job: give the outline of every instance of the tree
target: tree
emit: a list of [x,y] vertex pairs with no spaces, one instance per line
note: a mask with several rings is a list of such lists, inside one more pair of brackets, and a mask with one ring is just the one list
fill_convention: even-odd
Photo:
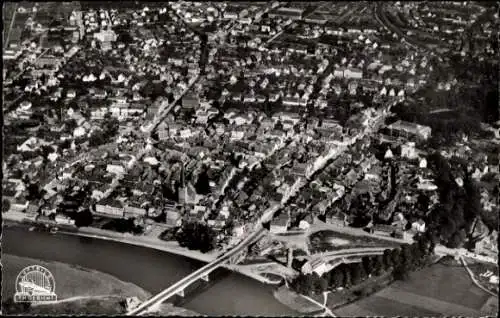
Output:
[[406,266],[413,264],[413,258],[410,246],[409,244],[403,244],[401,247],[401,255],[400,253],[401,258],[401,262]]
[[430,239],[428,236],[428,232],[423,235],[421,235],[417,237],[417,241],[416,243],[420,252],[421,255],[423,256],[427,255],[429,251],[428,252],[429,247]]
[[106,138],[103,132],[101,131],[97,131],[93,133],[92,134],[89,139],[89,146],[94,147],[99,146],[105,143],[106,142]]
[[52,146],[43,145],[41,148],[42,153],[42,157],[46,159],[47,159],[50,154],[56,151],[55,150]]
[[105,118],[103,124],[104,135],[107,137],[114,136],[118,132],[119,128],[119,123],[118,119],[115,118],[110,116],[108,112]]
[[68,139],[63,140],[59,145],[59,148],[60,150],[69,149],[71,145],[71,141]]
[[312,290],[316,293],[318,294],[324,292],[322,291],[326,291],[328,287],[328,282],[326,278],[322,276],[321,277],[315,272],[313,272],[311,276],[312,276]]
[[9,200],[5,199],[3,199],[2,202],[2,212],[6,212],[9,211],[11,205]]
[[291,283],[290,285],[297,293],[305,295],[309,295],[311,292],[313,288],[313,276],[309,274],[305,275],[301,274],[295,278]]
[[355,285],[359,284],[360,283],[365,279],[366,279],[367,275],[362,264],[360,263],[355,263],[351,265],[351,274],[352,284]]
[[196,192],[203,195],[206,195],[210,193],[209,176],[208,178],[207,170],[205,169],[199,174],[198,179],[195,185]]
[[346,266],[343,268],[344,278],[343,286],[347,288],[351,286],[352,284],[352,279],[351,272],[349,267]]
[[447,242],[446,246],[450,248],[458,248],[462,247],[467,237],[467,235],[464,229],[463,229],[456,231]]
[[373,258],[368,256],[363,256],[362,259],[362,264],[364,268],[364,269],[368,275],[372,273],[374,268],[373,265]]
[[330,272],[329,279],[329,287],[333,289],[333,288],[342,287],[344,282],[344,273],[338,266],[337,268]]
[[377,255],[373,257],[373,269],[372,273],[377,276],[381,275],[384,268],[384,263],[383,256],[381,255]]
[[91,225],[93,221],[93,216],[89,209],[88,211],[88,209],[85,210],[75,214],[74,216],[75,222],[75,226],[80,227],[85,227]]
[[385,249],[383,255],[383,261],[384,269],[386,269],[386,270],[393,266],[394,264],[392,260],[392,253],[390,249]]
[[401,264],[402,261],[401,256],[401,252],[399,248],[396,248],[391,251],[391,258],[393,266],[396,267]]
[[466,199],[463,206],[464,210],[464,217],[466,222],[470,222],[476,218],[476,216],[480,215],[482,209],[481,204],[481,196],[478,185],[474,182],[470,176],[470,174],[466,174],[466,176],[464,179],[464,187],[466,194]]
[[66,131],[71,132],[78,126],[76,120],[72,118],[65,122],[65,125]]
[[408,267],[404,265],[400,264],[401,265],[396,266],[394,270],[393,275],[395,280],[407,280],[409,277]]
[[441,237],[445,242],[448,242],[451,238],[453,234],[457,231],[457,226],[454,220],[450,218],[443,218],[443,224],[442,222],[440,227]]
[[30,201],[33,200],[38,200],[42,197],[41,194],[39,185],[34,183],[30,183],[27,188],[28,194],[26,198],[26,199]]
[[211,250],[215,247],[216,241],[216,234],[214,230],[205,224],[197,222],[185,222],[176,236],[176,240],[178,241],[180,245],[194,250],[200,250],[203,254]]

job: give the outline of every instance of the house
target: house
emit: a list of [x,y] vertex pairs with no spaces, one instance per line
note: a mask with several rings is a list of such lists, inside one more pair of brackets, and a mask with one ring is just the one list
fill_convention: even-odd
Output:
[[29,205],[29,201],[28,201],[23,197],[19,197],[12,202],[11,203],[11,210],[18,212],[25,212],[27,209]]
[[401,146],[401,156],[412,160],[413,159],[417,159],[418,157],[418,155],[415,146],[415,142],[409,142],[402,145]]
[[8,182],[3,182],[2,197],[2,199],[6,199],[12,202],[14,199],[16,195],[16,183],[11,181],[6,181]]
[[396,134],[400,136],[414,136],[424,140],[428,139],[431,135],[431,129],[430,127],[417,124],[400,120],[399,120],[394,123],[388,126],[388,127],[392,134]]
[[425,222],[421,219],[418,220],[412,223],[412,229],[416,231],[421,233],[425,232]]
[[328,201],[327,200],[323,200],[319,202],[312,207],[312,211],[320,214],[324,214],[326,211],[329,205]]
[[306,163],[299,163],[297,162],[293,165],[292,170],[292,174],[299,177],[305,177],[306,175],[309,171],[309,165]]
[[343,78],[344,76],[344,74],[345,68],[341,67],[343,68],[338,68],[334,70],[333,76],[336,78]]
[[427,168],[427,162],[426,158],[422,158],[419,163],[419,168],[422,168],[423,169]]
[[371,227],[372,231],[375,231],[385,233],[391,235],[393,232],[394,234],[395,227],[391,225],[380,224],[376,224],[372,226]]
[[270,232],[274,234],[280,233],[284,233],[287,231],[289,223],[289,218],[287,214],[282,213],[274,219],[271,222],[270,228]]
[[147,215],[147,212],[145,208],[141,207],[140,203],[138,202],[130,202],[129,204],[125,205],[124,210],[124,216],[127,217],[142,217]]
[[320,277],[325,273],[331,270],[332,266],[320,258],[318,258],[307,262],[302,266],[301,271],[304,274],[310,274],[314,272],[318,274]]
[[36,217],[36,221],[39,222],[51,225],[54,225],[56,222],[47,216],[41,215],[40,215]]
[[74,225],[76,221],[66,216],[61,214],[57,214],[55,217],[55,221],[57,224]]
[[180,211],[175,208],[168,208],[166,212],[166,221],[167,225],[173,226],[177,226],[182,217]]
[[124,167],[120,164],[108,164],[106,167],[106,171],[109,172],[117,174],[123,174],[125,172]]
[[354,169],[352,167],[346,175],[345,174],[345,179],[347,183],[348,186],[352,186],[353,185],[357,182],[358,176],[358,175]]
[[362,70],[355,68],[348,68],[344,70],[343,75],[344,78],[351,78],[360,79],[363,77],[363,73]]
[[124,209],[122,203],[119,201],[111,199],[106,199],[102,200],[96,204],[95,213],[96,214],[105,216],[110,217],[119,218],[123,218],[124,216]]
[[186,94],[182,99],[182,108],[187,109],[197,109],[200,104],[199,98],[196,96],[192,94]]
[[242,237],[251,230],[251,227],[247,224],[243,224],[245,225],[241,225],[233,227],[233,236],[236,237]]
[[299,223],[299,228],[303,230],[307,230],[310,226],[310,223],[309,222],[305,220],[301,220]]
[[427,191],[433,191],[437,190],[438,187],[433,183],[433,180],[429,179],[425,179],[421,176],[418,177],[417,189]]

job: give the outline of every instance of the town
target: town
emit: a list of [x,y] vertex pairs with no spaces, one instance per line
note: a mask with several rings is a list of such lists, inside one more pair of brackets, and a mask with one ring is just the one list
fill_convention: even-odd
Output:
[[[250,236],[267,210],[273,212],[262,238],[248,246],[232,265],[268,281],[277,280],[291,290],[323,306],[326,314],[333,308],[324,293],[339,293],[384,275],[399,280],[428,265],[434,255],[455,255],[457,259],[496,263],[498,259],[500,128],[498,101],[498,14],[495,5],[478,2],[233,2],[103,3],[83,2],[16,2],[6,8],[4,26],[4,151],[2,189],[2,218],[58,231],[80,231],[107,236],[125,236],[209,255],[231,250]],[[471,274],[492,292],[498,294],[498,275],[484,271]],[[362,297],[371,294],[366,289],[353,292]]]

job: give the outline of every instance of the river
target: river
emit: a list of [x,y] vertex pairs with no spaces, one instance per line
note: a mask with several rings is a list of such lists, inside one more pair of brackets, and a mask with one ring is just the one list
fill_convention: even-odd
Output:
[[[110,274],[123,281],[130,282],[154,294],[158,293],[164,289],[202,266],[202,262],[171,254],[162,251],[115,242],[62,234],[51,234],[47,232],[29,232],[26,228],[14,227],[3,227],[3,233],[2,252],[19,256],[78,265]],[[267,316],[298,315],[298,313],[277,301],[272,294],[273,287],[266,285],[242,275],[221,269],[215,282],[208,287],[190,295],[179,305],[183,307],[205,315],[236,315]],[[64,278],[55,277],[56,281]]]

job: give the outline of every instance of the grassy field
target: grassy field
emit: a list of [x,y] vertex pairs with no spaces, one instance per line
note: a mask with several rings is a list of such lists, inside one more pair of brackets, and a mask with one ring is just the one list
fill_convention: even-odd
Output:
[[71,314],[78,315],[90,315],[98,313],[100,315],[120,315],[124,314],[124,309],[119,300],[120,299],[107,298],[103,299],[88,299],[56,304],[57,305],[49,305],[31,306],[29,314],[34,315],[67,315]]
[[[82,300],[54,305],[47,305],[31,307],[30,314],[39,315],[66,315],[70,314],[81,315],[83,314],[90,315],[97,313],[100,315],[123,315],[125,312],[121,304],[119,299],[111,298],[104,299],[94,299]],[[169,303],[166,303],[161,305],[157,313],[151,313],[151,315],[158,316],[198,316],[198,313],[182,308],[176,307]]]
[[[366,236],[355,236],[337,232],[330,230],[324,230],[311,234],[309,237],[309,249],[311,253],[314,253],[325,250],[332,251],[352,248],[369,247],[396,247],[400,245],[398,243]],[[335,244],[335,240],[342,241],[340,244]],[[349,241],[345,245],[343,241]]]
[[[115,313],[117,299],[122,299],[125,297],[136,296],[144,300],[152,295],[137,286],[130,283],[123,282],[110,275],[104,273],[56,262],[45,262],[33,259],[15,256],[3,253],[2,258],[2,295],[4,300],[14,296],[15,290],[15,281],[18,274],[24,267],[35,264],[43,266],[49,270],[54,277],[56,285],[55,292],[60,300],[72,297],[110,295],[117,296],[109,303],[101,300],[89,299],[85,299],[54,305],[48,305],[42,307],[57,307],[57,312],[62,313],[70,307],[76,307],[83,312],[97,308],[96,303],[103,305],[98,311],[93,313]],[[49,308],[45,309],[41,307],[32,307],[32,310],[56,310]]]
[[275,298],[282,303],[295,310],[303,314],[309,314],[321,310],[321,308],[315,304],[306,299],[302,297],[298,294],[290,290],[286,286],[282,286],[273,292]]
[[485,305],[492,302],[489,295],[474,285],[464,268],[455,263],[439,263],[411,274],[408,281],[396,281],[388,287],[368,297],[349,305],[336,309],[335,313],[342,316],[374,315],[391,316],[433,316],[448,315],[467,316],[494,315],[496,311],[495,307]]
[[335,308],[348,303],[354,301],[361,296],[356,292],[363,290],[369,294],[375,293],[376,291],[381,289],[389,284],[392,280],[392,272],[387,272],[379,276],[373,276],[369,278],[357,285],[351,287],[351,288],[333,292],[328,295],[327,304],[328,308]]

